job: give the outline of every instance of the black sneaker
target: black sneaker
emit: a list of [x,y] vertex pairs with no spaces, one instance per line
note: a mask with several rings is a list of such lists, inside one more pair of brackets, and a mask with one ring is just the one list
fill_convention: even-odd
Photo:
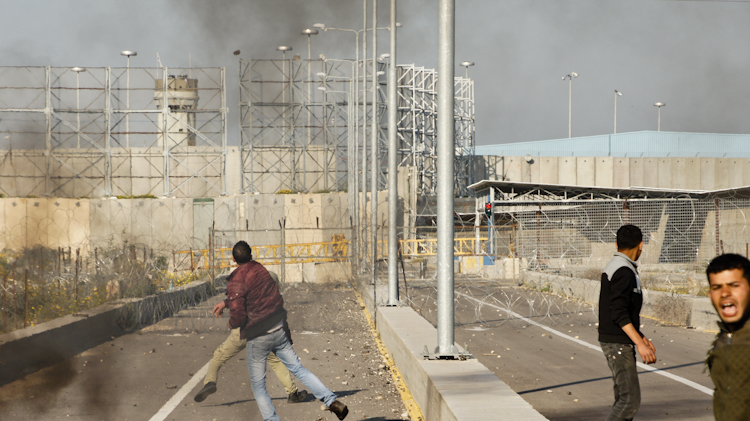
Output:
[[305,390],[301,390],[303,391],[297,391],[293,393],[288,395],[288,399],[287,402],[290,403],[297,403],[302,402],[307,398],[308,394],[309,393]]
[[207,396],[216,392],[217,390],[216,383],[214,382],[210,382],[206,384],[205,384],[203,388],[199,391],[199,393],[195,395],[194,400],[197,402],[201,402],[206,399]]
[[337,416],[339,420],[343,420],[348,414],[348,409],[346,405],[337,400],[330,405],[328,409]]

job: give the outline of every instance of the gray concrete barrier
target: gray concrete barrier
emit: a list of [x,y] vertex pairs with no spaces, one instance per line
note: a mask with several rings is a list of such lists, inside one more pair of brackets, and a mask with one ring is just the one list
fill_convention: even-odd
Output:
[[148,325],[169,316],[181,308],[183,303],[207,298],[211,291],[210,281],[200,280],[176,289],[140,299],[124,299],[33,326],[0,335],[0,385],[7,384],[24,376],[72,357],[84,351],[125,333],[133,327]]

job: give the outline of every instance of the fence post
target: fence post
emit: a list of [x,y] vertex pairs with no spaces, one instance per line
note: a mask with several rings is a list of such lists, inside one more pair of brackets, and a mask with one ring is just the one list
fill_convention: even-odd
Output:
[[3,332],[6,333],[7,331],[7,316],[6,299],[7,287],[8,273],[5,273],[3,280],[3,288],[2,301],[3,323]]
[[357,258],[356,256],[357,244],[355,240],[355,229],[353,223],[353,219],[350,215],[350,238],[349,243],[350,247],[348,247],[348,253],[350,257],[350,264],[352,276],[357,273]]
[[77,307],[78,305],[78,299],[79,295],[78,286],[79,273],[80,259],[80,249],[79,247],[76,251],[75,272],[75,303]]
[[215,279],[214,258],[215,254],[214,247],[214,228],[209,226],[209,252],[208,261],[209,269],[211,276],[211,286],[214,286]]
[[24,284],[25,282],[24,289],[24,322],[23,327],[26,328],[28,324],[28,280],[29,268],[25,269]]
[[715,251],[717,256],[721,254],[720,235],[720,216],[719,199],[715,197],[714,201],[715,213]]
[[193,272],[195,271],[195,267],[194,254],[192,248],[190,250],[190,260],[191,264],[190,268],[191,272]]
[[281,248],[280,262],[281,280],[282,284],[286,282],[285,271],[285,222],[287,218],[283,217],[279,222],[281,233],[281,240],[280,238]]
[[99,248],[95,247],[95,272],[97,276],[99,273],[99,266],[98,253],[98,249]]

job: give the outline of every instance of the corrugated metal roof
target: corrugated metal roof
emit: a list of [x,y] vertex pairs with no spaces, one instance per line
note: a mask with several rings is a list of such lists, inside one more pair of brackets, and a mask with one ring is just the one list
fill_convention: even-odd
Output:
[[626,133],[562,139],[476,146],[475,155],[523,156],[528,154],[534,156],[602,156],[625,157],[713,157],[746,158],[750,157],[750,135],[740,134],[715,134],[643,131]]

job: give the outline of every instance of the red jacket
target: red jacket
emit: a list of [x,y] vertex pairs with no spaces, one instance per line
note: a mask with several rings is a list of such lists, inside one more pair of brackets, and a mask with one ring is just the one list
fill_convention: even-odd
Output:
[[227,287],[227,302],[230,312],[229,324],[231,328],[241,328],[240,333],[242,339],[252,339],[263,334],[280,322],[286,321],[286,312],[283,307],[283,298],[279,291],[278,285],[272,278],[263,265],[253,260],[239,266],[229,277]]

